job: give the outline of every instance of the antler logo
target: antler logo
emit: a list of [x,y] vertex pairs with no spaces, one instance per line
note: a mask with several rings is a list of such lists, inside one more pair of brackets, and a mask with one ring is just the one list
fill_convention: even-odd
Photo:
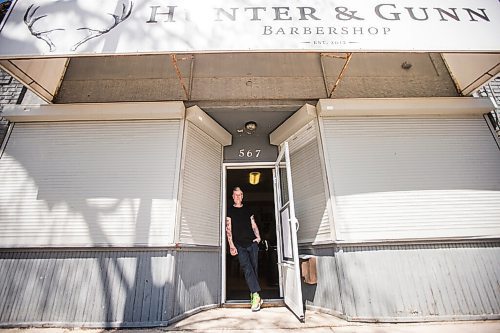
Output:
[[[29,6],[24,15],[24,22],[33,36],[45,42],[49,47],[49,52],[54,52],[57,48],[51,36],[56,31],[66,31],[66,28],[56,28],[44,30],[40,28],[42,20],[48,16],[47,14],[36,16],[37,12],[41,7],[33,4]],[[109,26],[104,28],[84,27],[76,28],[76,31],[86,31],[87,35],[71,46],[70,50],[75,51],[82,45],[92,39],[97,38],[109,32],[125,20],[131,15],[133,8],[133,2],[129,0],[128,4],[122,4],[120,14],[108,13],[113,19]],[[38,29],[34,26],[37,25]]]

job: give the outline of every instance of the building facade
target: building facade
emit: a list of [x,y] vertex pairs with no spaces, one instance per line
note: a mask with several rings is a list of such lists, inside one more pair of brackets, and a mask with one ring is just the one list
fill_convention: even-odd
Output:
[[[375,51],[349,50],[263,50],[109,53],[109,49],[123,47],[121,40],[93,38],[103,53],[77,52],[88,40],[72,45],[76,52],[56,54],[60,45],[53,35],[49,39],[29,36],[25,45],[20,38],[11,52],[0,55],[0,65],[49,104],[5,105],[2,114],[10,123],[0,154],[0,326],[42,326],[131,327],[164,326],[206,308],[249,302],[237,261],[228,254],[224,229],[225,212],[234,186],[243,187],[246,202],[254,211],[265,242],[259,252],[262,293],[267,302],[282,302],[302,320],[306,311],[324,311],[348,320],[384,322],[500,319],[500,143],[490,116],[486,116],[496,107],[489,98],[468,97],[487,76],[498,73],[498,48],[483,56],[486,46],[478,45],[475,53],[462,55],[430,50]],[[142,9],[147,14],[148,29],[159,22],[174,23],[179,9],[125,4],[114,12],[116,22],[124,22]],[[448,8],[428,14],[451,20],[480,20],[498,25],[495,14],[477,9],[457,13]],[[29,26],[33,6],[12,12],[10,20]],[[297,7],[297,19],[320,21],[321,14],[312,7]],[[216,10],[216,19],[230,23],[237,19],[237,9]],[[466,60],[479,71],[473,75],[453,71],[456,64]],[[11,38],[14,26],[4,25],[0,44]],[[273,6],[273,15],[285,21],[289,13]],[[301,276],[306,267],[317,272],[317,280]],[[200,40],[189,29],[192,42],[209,38],[199,29]],[[378,6],[378,15],[388,20],[387,8]],[[129,30],[120,30],[123,38],[136,38]],[[249,184],[250,173],[261,178],[257,184]],[[39,51],[22,52],[36,43]],[[249,15],[263,15],[264,10],[255,9]]]
[[[18,104],[23,97],[23,85],[15,80],[8,74],[3,71],[0,71],[0,113],[3,105],[14,104]],[[8,121],[0,117],[0,142],[3,142],[3,138],[4,138],[7,131],[8,125]]]

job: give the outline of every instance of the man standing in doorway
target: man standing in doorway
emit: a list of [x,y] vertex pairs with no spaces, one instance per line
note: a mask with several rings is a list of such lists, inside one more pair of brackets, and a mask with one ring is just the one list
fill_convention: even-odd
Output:
[[226,220],[226,233],[232,257],[238,255],[239,262],[243,270],[246,282],[250,290],[251,304],[252,311],[259,311],[263,302],[258,292],[261,290],[258,280],[258,244],[261,240],[258,228],[254,218],[254,214],[242,203],[243,199],[243,191],[238,187],[234,187],[232,197],[235,204],[228,206]]

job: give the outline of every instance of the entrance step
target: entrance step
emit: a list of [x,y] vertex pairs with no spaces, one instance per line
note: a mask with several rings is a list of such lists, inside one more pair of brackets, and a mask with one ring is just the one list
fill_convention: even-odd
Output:
[[[281,299],[264,299],[264,301],[261,307],[263,308],[280,307],[284,307],[286,306],[283,300]],[[236,301],[228,301],[221,306],[224,308],[250,308],[251,306],[250,302]]]

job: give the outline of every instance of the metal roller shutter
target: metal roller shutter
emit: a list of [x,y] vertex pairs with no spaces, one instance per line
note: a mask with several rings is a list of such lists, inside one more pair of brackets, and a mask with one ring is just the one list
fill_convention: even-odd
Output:
[[300,226],[297,234],[299,243],[318,243],[332,240],[329,215],[328,212],[324,180],[324,173],[320,159],[320,154],[318,142],[318,132],[315,119],[313,120],[286,141],[289,141],[291,168],[294,191],[294,195],[297,218],[299,220]]
[[222,145],[195,125],[188,121],[185,135],[186,142],[184,166],[182,182],[180,231],[179,238],[179,243],[201,245],[220,245],[220,200],[222,155]]
[[179,160],[178,152],[180,120],[161,121],[117,121],[16,123],[0,162],[0,247],[25,247],[62,246],[66,247],[115,246],[155,246],[172,244],[175,219],[176,188]]
[[480,117],[440,117],[434,116],[402,117],[346,117],[324,118],[325,149],[328,157],[329,177],[336,204],[335,212],[336,226],[342,240],[365,240],[380,239],[500,236],[500,152],[484,119]]

